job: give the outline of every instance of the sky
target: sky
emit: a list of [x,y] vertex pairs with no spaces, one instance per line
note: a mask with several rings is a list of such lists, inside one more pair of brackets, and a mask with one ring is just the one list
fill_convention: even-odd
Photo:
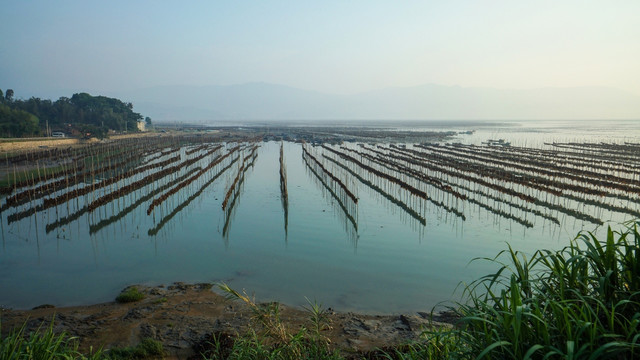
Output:
[[83,1],[73,0],[19,1],[1,0],[0,12],[0,89],[13,88],[17,97],[50,95],[69,96],[68,91],[82,90],[95,94],[169,85],[223,85],[264,82],[335,94],[353,94],[391,87],[406,87],[424,84],[509,89],[596,86],[612,87],[640,95],[640,0],[588,1],[504,1],[271,1]]

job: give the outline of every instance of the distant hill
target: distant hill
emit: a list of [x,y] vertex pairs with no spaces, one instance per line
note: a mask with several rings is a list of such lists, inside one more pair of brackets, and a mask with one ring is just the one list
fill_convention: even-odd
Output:
[[304,120],[325,119],[330,120],[353,119],[407,120],[490,119],[500,120],[513,119],[640,119],[640,96],[613,88],[601,87],[545,88],[523,90],[480,88],[467,88],[455,86],[427,85],[399,88],[390,88],[352,95],[341,95],[329,94],[266,83],[249,83],[240,85],[195,87],[191,86],[155,87],[117,94],[133,102],[138,110],[150,116],[157,121],[262,120]]

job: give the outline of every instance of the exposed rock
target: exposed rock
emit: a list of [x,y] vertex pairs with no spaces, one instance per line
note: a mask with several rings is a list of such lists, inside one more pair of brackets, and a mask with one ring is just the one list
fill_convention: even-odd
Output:
[[407,330],[415,332],[421,332],[425,329],[430,327],[429,321],[424,319],[424,318],[412,315],[401,315],[400,320],[407,328]]
[[381,326],[380,321],[371,319],[370,320],[366,320],[362,321],[362,322],[364,329],[368,330],[369,331],[376,331]]
[[135,308],[133,309],[131,309],[123,318],[123,320],[135,320],[144,318],[143,310]]
[[161,340],[158,336],[158,332],[155,326],[145,323],[144,323],[140,325],[140,334],[141,338],[153,338],[151,339]]
[[157,287],[149,290],[149,294],[152,295],[162,295],[166,294],[166,290],[159,287]]
[[33,310],[42,309],[55,308],[55,306],[50,304],[44,304],[37,306],[32,309]]

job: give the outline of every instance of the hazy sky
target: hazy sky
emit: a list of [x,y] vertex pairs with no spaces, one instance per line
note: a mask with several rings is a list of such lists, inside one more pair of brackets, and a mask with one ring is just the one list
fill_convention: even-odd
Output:
[[269,82],[325,92],[347,94],[389,87],[410,86],[429,83],[470,87],[521,88],[585,86],[609,86],[640,94],[640,1],[369,1],[63,1],[4,1],[0,7],[0,89],[13,88],[17,96],[47,94],[73,89],[96,93],[166,85],[223,85],[253,82]]

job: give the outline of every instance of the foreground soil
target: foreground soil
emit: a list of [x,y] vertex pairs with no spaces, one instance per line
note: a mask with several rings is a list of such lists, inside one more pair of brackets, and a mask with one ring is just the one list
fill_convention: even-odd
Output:
[[[186,358],[196,355],[198,350],[210,340],[212,334],[243,335],[249,328],[252,312],[245,304],[230,300],[212,291],[211,284],[192,284],[176,283],[170,286],[136,287],[147,296],[139,302],[123,304],[112,302],[87,306],[56,308],[45,304],[30,310],[20,310],[2,309],[0,321],[2,334],[7,334],[10,330],[26,323],[27,331],[35,331],[39,326],[47,327],[53,320],[55,332],[65,331],[80,340],[80,350],[87,351],[92,347],[107,349],[137,345],[143,338],[152,338],[162,342],[168,358]],[[449,326],[444,321],[450,320],[443,316],[435,317],[436,322],[428,321],[429,314],[421,313],[406,315],[364,315],[352,313],[339,313],[329,310],[331,328],[324,331],[324,335],[331,341],[331,346],[340,350],[345,354],[362,354],[377,348],[390,347],[418,339],[422,330],[431,326]],[[281,306],[281,319],[292,333],[303,327],[309,327],[309,313],[304,310]]]

